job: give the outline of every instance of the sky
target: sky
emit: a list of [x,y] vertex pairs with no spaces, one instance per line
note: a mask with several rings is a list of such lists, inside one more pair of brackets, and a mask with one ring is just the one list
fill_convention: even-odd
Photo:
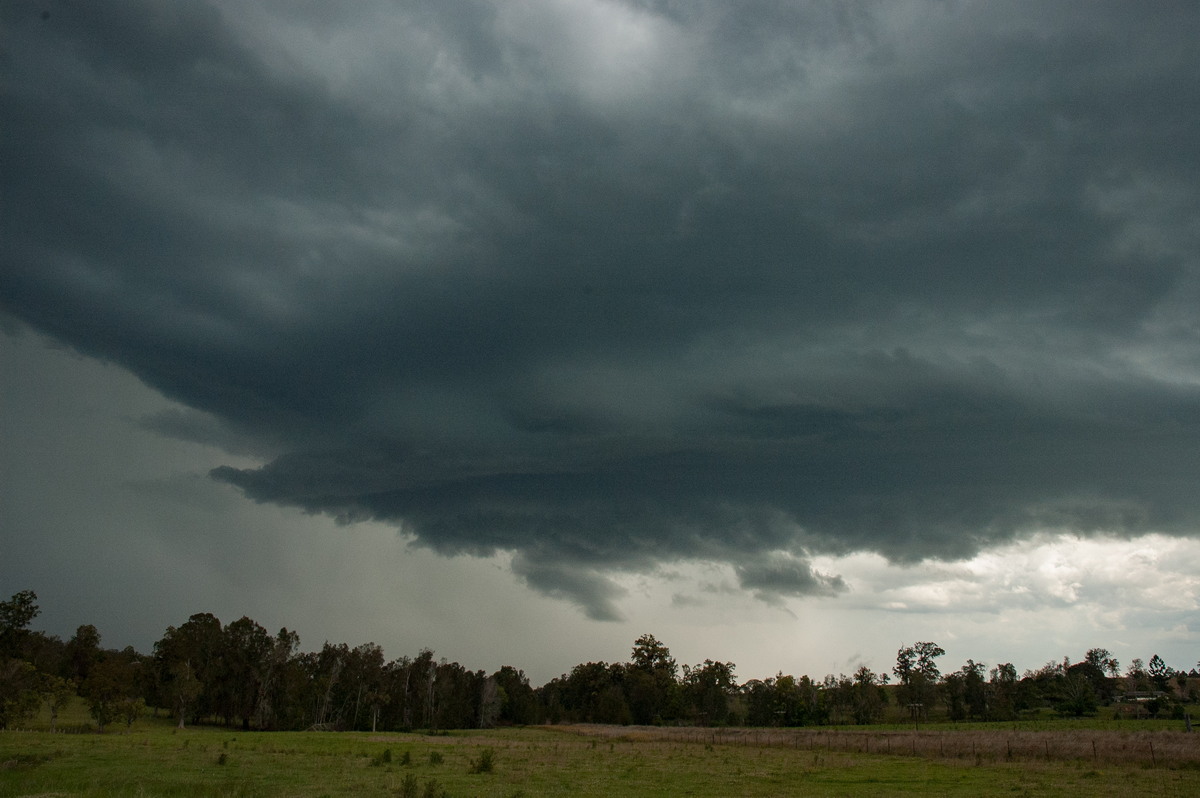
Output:
[[0,16],[0,595],[35,589],[43,613],[33,625],[64,637],[93,622],[107,646],[145,650],[196,611],[298,630],[303,648],[376,641],[390,658],[428,649],[477,670],[517,665],[538,685],[584,661],[624,661],[639,634],[654,633],[681,662],[734,661],[739,679],[891,669],[900,646],[930,639],[945,647],[944,672],[971,660],[1033,668],[1104,646],[1124,664],[1157,654],[1179,669],[1200,661],[1200,7],[1188,2],[815,2],[624,0],[385,2],[11,0]]

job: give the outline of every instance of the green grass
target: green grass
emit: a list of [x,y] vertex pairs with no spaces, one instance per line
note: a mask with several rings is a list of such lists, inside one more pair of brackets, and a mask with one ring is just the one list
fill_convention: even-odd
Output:
[[[1096,796],[1188,796],[1200,794],[1200,768],[1193,758],[1200,736],[1167,731],[1158,732],[1159,763],[1073,756],[1040,758],[1036,744],[1032,756],[1015,758],[947,754],[925,746],[921,755],[884,754],[879,742],[891,734],[897,751],[913,740],[984,739],[992,730],[944,730],[915,739],[910,731],[881,729],[852,736],[848,730],[812,730],[790,737],[748,730],[726,737],[708,730],[657,730],[592,727],[545,727],[452,733],[448,735],[343,733],[244,733],[207,727],[177,731],[165,718],[143,718],[127,730],[122,726],[102,735],[18,731],[0,732],[0,796],[276,796],[423,795],[433,786],[448,795],[508,798],[543,796],[897,796],[902,795],[987,796],[1063,795]],[[1061,725],[1029,739],[1045,741],[1071,738]],[[1096,729],[1103,740],[1144,738]],[[471,773],[487,755],[491,771]],[[872,753],[860,751],[864,740]]]

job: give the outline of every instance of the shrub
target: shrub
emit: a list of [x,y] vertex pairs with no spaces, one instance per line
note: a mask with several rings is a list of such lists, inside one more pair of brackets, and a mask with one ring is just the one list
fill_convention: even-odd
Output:
[[405,776],[397,790],[397,794],[402,798],[418,798],[418,783],[416,777],[410,773]]
[[480,753],[479,757],[471,761],[468,772],[472,774],[491,773],[494,768],[494,761],[495,755],[493,749],[489,748],[485,748]]

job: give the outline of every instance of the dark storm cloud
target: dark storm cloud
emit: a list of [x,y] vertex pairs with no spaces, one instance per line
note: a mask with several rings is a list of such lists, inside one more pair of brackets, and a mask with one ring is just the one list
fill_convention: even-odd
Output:
[[963,557],[1036,528],[1192,534],[1200,513],[1192,488],[1200,458],[1200,342],[1195,221],[1200,121],[1199,15],[1190,4],[1134,4],[747,3],[319,4],[60,4],[43,20],[38,3],[5,5],[3,180],[5,184],[0,300],[5,311],[91,355],[118,362],[195,412],[145,420],[162,433],[269,456],[263,468],[214,471],[253,498],[353,520],[388,519],[444,554],[514,551],[514,571],[538,590],[574,600],[595,618],[615,617],[620,589],[607,575],[691,557],[731,563],[743,586],[767,598],[844,590],[807,563],[812,552],[878,551],[895,560]]
[[768,601],[778,601],[780,596],[834,595],[847,589],[844,580],[840,577],[826,575],[816,571],[806,562],[790,557],[767,556],[756,562],[744,562],[734,568],[742,587],[755,591],[759,598]]

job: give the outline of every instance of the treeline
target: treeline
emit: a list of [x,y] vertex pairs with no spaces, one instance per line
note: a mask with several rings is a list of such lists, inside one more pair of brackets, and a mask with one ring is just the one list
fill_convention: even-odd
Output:
[[865,724],[899,720],[1008,721],[1048,708],[1064,715],[1081,716],[1129,698],[1133,714],[1154,716],[1166,710],[1182,718],[1184,703],[1197,701],[1197,693],[1187,680],[1200,676],[1196,668],[1177,672],[1155,654],[1147,667],[1137,658],[1123,676],[1118,663],[1105,648],[1090,649],[1078,664],[1065,659],[1019,676],[1010,662],[991,667],[970,660],[957,670],[943,674],[938,663],[945,651],[934,642],[921,642],[900,648],[891,673],[876,673],[864,664],[851,675],[827,675],[821,680],[778,673],[775,677],[737,684],[734,663],[709,661],[679,668],[666,647],[649,634],[636,640],[629,663],[590,663],[580,665],[536,691],[544,720],[605,723],[778,726]]
[[0,728],[9,727],[47,705],[53,726],[59,710],[76,694],[85,699],[99,728],[114,722],[130,723],[146,711],[167,711],[180,724],[215,723],[261,730],[377,730],[467,728],[500,724],[526,724],[538,721],[535,692],[522,672],[507,666],[490,675],[435,658],[431,650],[422,650],[415,656],[386,661],[382,649],[372,642],[354,647],[326,642],[319,652],[301,652],[299,635],[285,628],[273,634],[246,616],[224,625],[210,613],[195,614],[178,627],[170,626],[148,656],[128,647],[120,651],[102,648],[94,625],[81,626],[67,642],[27,628],[38,612],[33,591],[22,591],[0,605]]
[[635,640],[629,661],[584,663],[535,690],[521,670],[507,665],[490,674],[438,659],[428,648],[411,657],[387,660],[380,646],[325,643],[319,651],[301,652],[298,634],[285,628],[273,634],[246,616],[224,625],[210,613],[195,614],[178,627],[169,626],[150,654],[102,648],[97,628],[85,624],[67,641],[28,628],[38,613],[35,593],[23,590],[0,604],[0,729],[18,725],[45,707],[54,728],[59,712],[78,695],[85,700],[100,731],[113,722],[130,724],[145,712],[167,712],[180,725],[206,723],[261,730],[380,730],[443,729],[568,722],[713,725],[791,726],[880,722],[885,719],[1009,720],[1045,706],[1072,715],[1086,714],[1134,692],[1140,709],[1153,714],[1196,698],[1185,673],[1172,670],[1156,654],[1147,668],[1137,659],[1124,675],[1106,649],[1091,649],[1079,663],[1053,662],[1019,677],[1011,663],[989,669],[970,660],[958,670],[943,674],[937,664],[945,651],[930,641],[900,648],[891,675],[862,666],[853,674],[814,678],[783,675],[738,684],[733,663],[709,660],[681,668],[664,644],[649,634]]

